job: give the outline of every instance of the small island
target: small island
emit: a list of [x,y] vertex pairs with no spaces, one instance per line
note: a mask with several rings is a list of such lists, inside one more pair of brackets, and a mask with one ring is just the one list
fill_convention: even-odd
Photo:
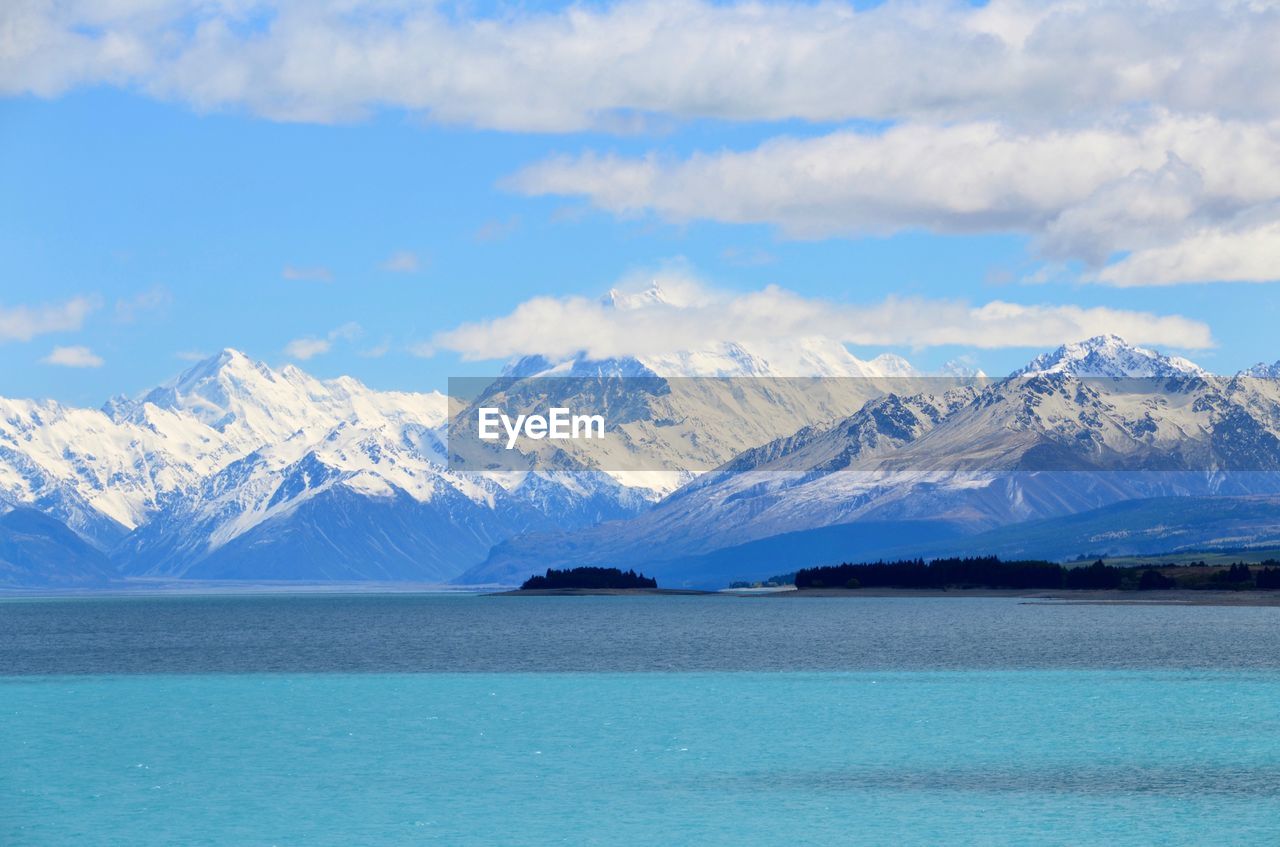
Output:
[[656,579],[650,578],[631,570],[624,572],[617,568],[591,567],[579,567],[565,570],[547,569],[544,575],[533,575],[521,585],[521,591],[556,589],[657,589]]
[[632,570],[623,571],[617,568],[597,567],[577,567],[570,569],[548,569],[544,574],[532,576],[523,583],[519,589],[500,593],[506,596],[571,595],[620,595],[643,594],[676,595],[712,593],[698,590],[658,588],[657,580]]

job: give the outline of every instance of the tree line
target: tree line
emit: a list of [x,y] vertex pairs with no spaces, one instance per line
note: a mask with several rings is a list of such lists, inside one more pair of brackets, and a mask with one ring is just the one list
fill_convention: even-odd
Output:
[[650,589],[657,588],[656,579],[639,574],[633,569],[624,572],[617,568],[593,567],[579,567],[565,570],[547,569],[544,575],[533,575],[521,585],[521,590],[558,589]]
[[1013,589],[1122,589],[1150,590],[1178,588],[1280,590],[1280,561],[1267,559],[1254,568],[1242,561],[1214,571],[1200,562],[1185,566],[1161,565],[1111,566],[1100,559],[1087,566],[1067,566],[1044,560],[1002,560],[996,556],[979,556],[852,563],[801,569],[793,577],[797,588],[852,588],[871,587],[925,589],[966,588]]

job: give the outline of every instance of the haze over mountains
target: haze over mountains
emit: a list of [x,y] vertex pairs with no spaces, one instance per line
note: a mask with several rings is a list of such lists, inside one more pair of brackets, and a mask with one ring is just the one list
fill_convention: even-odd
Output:
[[[720,395],[659,392],[628,399],[639,407],[618,450],[644,449],[659,459],[656,471],[580,471],[569,453],[535,471],[465,472],[449,468],[446,440],[449,400],[439,393],[376,392],[353,379],[317,380],[292,365],[276,370],[227,349],[138,398],[111,400],[100,410],[70,408],[50,401],[0,400],[0,585],[93,585],[120,578],[510,583],[551,564],[642,564],[667,584],[718,585],[833,559],[915,550],[994,552],[974,544],[1055,557],[1084,552],[1160,550],[1177,545],[1262,543],[1277,535],[1259,499],[1280,494],[1280,397],[1273,364],[1218,378],[1187,361],[1100,337],[1040,355],[1008,380],[929,382],[896,356],[860,361],[837,343],[807,338],[768,352],[725,343],[672,355],[606,360],[525,358],[507,369],[507,382],[547,375],[593,377],[601,391],[616,390],[616,377],[756,376],[871,377],[822,382],[818,392],[738,391],[732,415],[698,416],[699,405],[724,404]],[[1217,523],[1197,519],[1195,531],[1151,533],[1152,514],[1133,509],[1113,521],[1105,510],[1155,497],[1211,497],[1217,502],[1245,496],[1255,505]],[[1098,512],[1072,535],[1032,527]],[[688,421],[725,421],[709,432]]]

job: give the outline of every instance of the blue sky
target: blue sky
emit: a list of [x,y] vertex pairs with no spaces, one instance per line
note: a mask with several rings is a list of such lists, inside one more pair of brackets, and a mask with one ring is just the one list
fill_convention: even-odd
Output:
[[[116,392],[137,392],[180,371],[188,357],[232,345],[274,365],[293,360],[320,377],[349,373],[379,388],[442,389],[449,375],[494,373],[502,361],[446,339],[457,326],[503,318],[532,298],[598,297],[612,286],[670,274],[698,281],[726,304],[772,285],[856,324],[889,298],[924,316],[913,330],[836,331],[860,357],[896,351],[924,369],[964,355],[992,374],[1006,371],[1055,343],[1062,324],[1129,334],[1222,372],[1280,358],[1275,327],[1280,311],[1266,256],[1280,277],[1280,245],[1272,237],[1280,195],[1266,183],[1280,147],[1274,92],[1217,109],[1166,86],[1157,111],[1148,98],[1032,115],[1026,101],[994,104],[980,89],[945,116],[871,93],[838,109],[810,91],[813,69],[779,66],[799,79],[794,91],[719,89],[688,99],[684,92],[709,85],[703,77],[639,95],[578,114],[582,90],[566,82],[535,109],[514,80],[477,94],[363,86],[353,95],[292,80],[218,95],[219,102],[185,76],[135,61],[125,71],[36,67],[47,59],[19,51],[0,59],[13,80],[0,101],[0,377],[0,393],[95,405]],[[979,309],[993,302],[1047,309],[1023,320],[1028,332],[958,328],[937,303]],[[1002,176],[999,163],[966,171],[966,155],[992,121],[1013,156],[1027,160]],[[1066,157],[1097,149],[1101,160],[1134,159],[1135,165],[1051,183],[1062,138]],[[520,44],[548,37],[532,23],[559,24],[563,13],[522,6],[498,20]],[[785,6],[753,36],[765,44],[806,23],[806,7]],[[632,5],[649,15],[682,15],[681,6],[621,4],[603,7],[609,26],[644,28],[619,17]],[[93,26],[158,40],[152,19],[122,16]],[[1228,163],[1204,141],[1246,136],[1253,159]],[[741,38],[743,23],[707,8],[703,26]],[[374,34],[413,40],[412,26],[382,22]],[[262,46],[232,42],[210,67]],[[940,6],[938,32],[911,36],[943,44],[949,7]],[[1227,256],[1182,273],[1215,244]],[[1102,277],[1139,253],[1151,261]],[[569,325],[529,329],[530,346],[541,331],[574,332]],[[448,13],[464,27],[476,24],[460,6]],[[359,20],[333,37],[358,39]],[[49,18],[70,33],[77,21]],[[892,159],[916,144],[915,159]],[[1274,14],[1252,26],[1276,26]]]

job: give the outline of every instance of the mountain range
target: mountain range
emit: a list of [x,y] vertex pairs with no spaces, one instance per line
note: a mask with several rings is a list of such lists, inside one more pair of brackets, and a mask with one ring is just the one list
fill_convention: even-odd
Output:
[[[1174,497],[1249,502],[1220,521],[1184,518],[1194,529],[1168,532],[1169,547],[1269,539],[1268,498],[1280,495],[1280,362],[1225,377],[1109,336],[1063,346],[1001,380],[924,378],[897,356],[860,361],[834,342],[806,338],[767,352],[727,343],[675,354],[606,360],[529,357],[512,363],[483,396],[500,397],[555,377],[586,378],[574,390],[629,404],[627,425],[607,460],[560,446],[519,470],[458,467],[447,449],[452,401],[442,394],[375,391],[348,377],[321,381],[290,365],[276,370],[227,349],[140,396],[114,398],[98,410],[0,397],[0,585],[92,586],[128,580],[370,580],[509,584],[551,564],[641,565],[668,584],[717,586],[835,559],[917,550],[1035,549],[1040,556],[1152,549],[1153,536],[1138,525],[1163,513],[1132,508],[1132,503]],[[1099,512],[1086,535],[1030,528]],[[619,397],[619,380],[639,378],[661,389]],[[829,377],[793,391],[782,377]]]

